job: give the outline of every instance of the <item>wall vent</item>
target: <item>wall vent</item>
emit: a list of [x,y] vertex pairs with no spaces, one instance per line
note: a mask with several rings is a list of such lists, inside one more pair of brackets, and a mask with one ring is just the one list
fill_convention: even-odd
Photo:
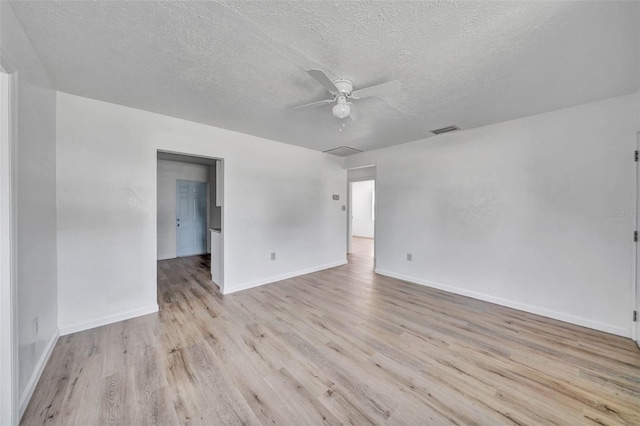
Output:
[[452,126],[444,127],[439,129],[431,130],[432,133],[437,135],[440,134],[448,132],[460,130],[458,126],[454,125],[450,125]]
[[363,152],[363,151],[353,148],[345,146],[341,146],[341,147],[334,148],[326,151],[322,151],[325,153],[343,157],[354,154],[358,153]]

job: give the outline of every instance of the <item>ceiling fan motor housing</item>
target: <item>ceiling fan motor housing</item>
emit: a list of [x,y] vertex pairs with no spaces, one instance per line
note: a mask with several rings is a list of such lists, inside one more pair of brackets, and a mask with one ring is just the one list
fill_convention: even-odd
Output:
[[339,95],[347,96],[351,94],[353,90],[353,85],[351,81],[346,79],[338,79],[333,82],[336,87],[338,90]]

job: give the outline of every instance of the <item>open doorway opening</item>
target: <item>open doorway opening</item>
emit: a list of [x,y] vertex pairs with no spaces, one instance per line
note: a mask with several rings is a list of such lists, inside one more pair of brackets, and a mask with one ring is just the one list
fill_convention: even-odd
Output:
[[158,271],[158,288],[159,302],[172,299],[171,292],[176,289],[163,288],[163,283],[172,282],[171,276],[176,270],[189,271],[187,275],[207,285],[213,284],[223,290],[223,234],[224,230],[223,209],[223,159],[196,156],[179,153],[164,152],[158,151],[157,156],[157,245]]
[[351,253],[358,256],[374,257],[375,249],[375,180],[368,180],[364,181],[351,182]]
[[348,189],[347,242],[347,252],[349,261],[356,260],[362,260],[371,263],[372,268],[375,268],[376,208],[376,190],[375,185],[376,167],[374,165],[347,170]]

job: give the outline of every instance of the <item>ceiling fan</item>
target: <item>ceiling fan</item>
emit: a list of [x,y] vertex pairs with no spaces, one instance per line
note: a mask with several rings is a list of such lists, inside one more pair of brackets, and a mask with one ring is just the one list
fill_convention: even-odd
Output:
[[338,79],[331,81],[323,71],[318,69],[313,69],[306,72],[313,78],[328,90],[331,94],[332,98],[306,104],[294,107],[296,109],[325,104],[336,103],[332,109],[333,116],[337,118],[342,119],[349,117],[354,120],[358,119],[359,115],[353,107],[353,103],[349,101],[396,92],[400,90],[402,84],[397,80],[391,81],[377,85],[355,90],[351,81],[347,79]]

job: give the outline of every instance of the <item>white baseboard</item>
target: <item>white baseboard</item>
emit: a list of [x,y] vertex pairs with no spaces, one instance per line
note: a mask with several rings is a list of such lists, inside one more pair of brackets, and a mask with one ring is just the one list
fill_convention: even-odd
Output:
[[264,279],[234,286],[235,287],[229,288],[225,285],[223,290],[223,294],[229,294],[240,291],[287,279],[315,272],[322,270],[344,265],[347,264],[347,259],[306,269],[271,277]]
[[399,274],[389,271],[379,269],[375,269],[375,273],[413,283],[442,290],[449,292],[493,303],[503,306],[550,318],[585,327],[625,337],[631,337],[631,330],[626,328],[600,322],[544,308],[481,293],[426,280]]
[[48,360],[60,336],[59,330],[57,328],[55,332],[49,340],[40,358],[37,363],[31,376],[19,400],[19,407],[18,418],[20,419],[24,413],[31,398]]
[[145,307],[113,314],[89,321],[73,324],[63,324],[59,325],[60,335],[62,336],[90,329],[129,319],[153,313],[158,312],[159,308],[157,304]]

